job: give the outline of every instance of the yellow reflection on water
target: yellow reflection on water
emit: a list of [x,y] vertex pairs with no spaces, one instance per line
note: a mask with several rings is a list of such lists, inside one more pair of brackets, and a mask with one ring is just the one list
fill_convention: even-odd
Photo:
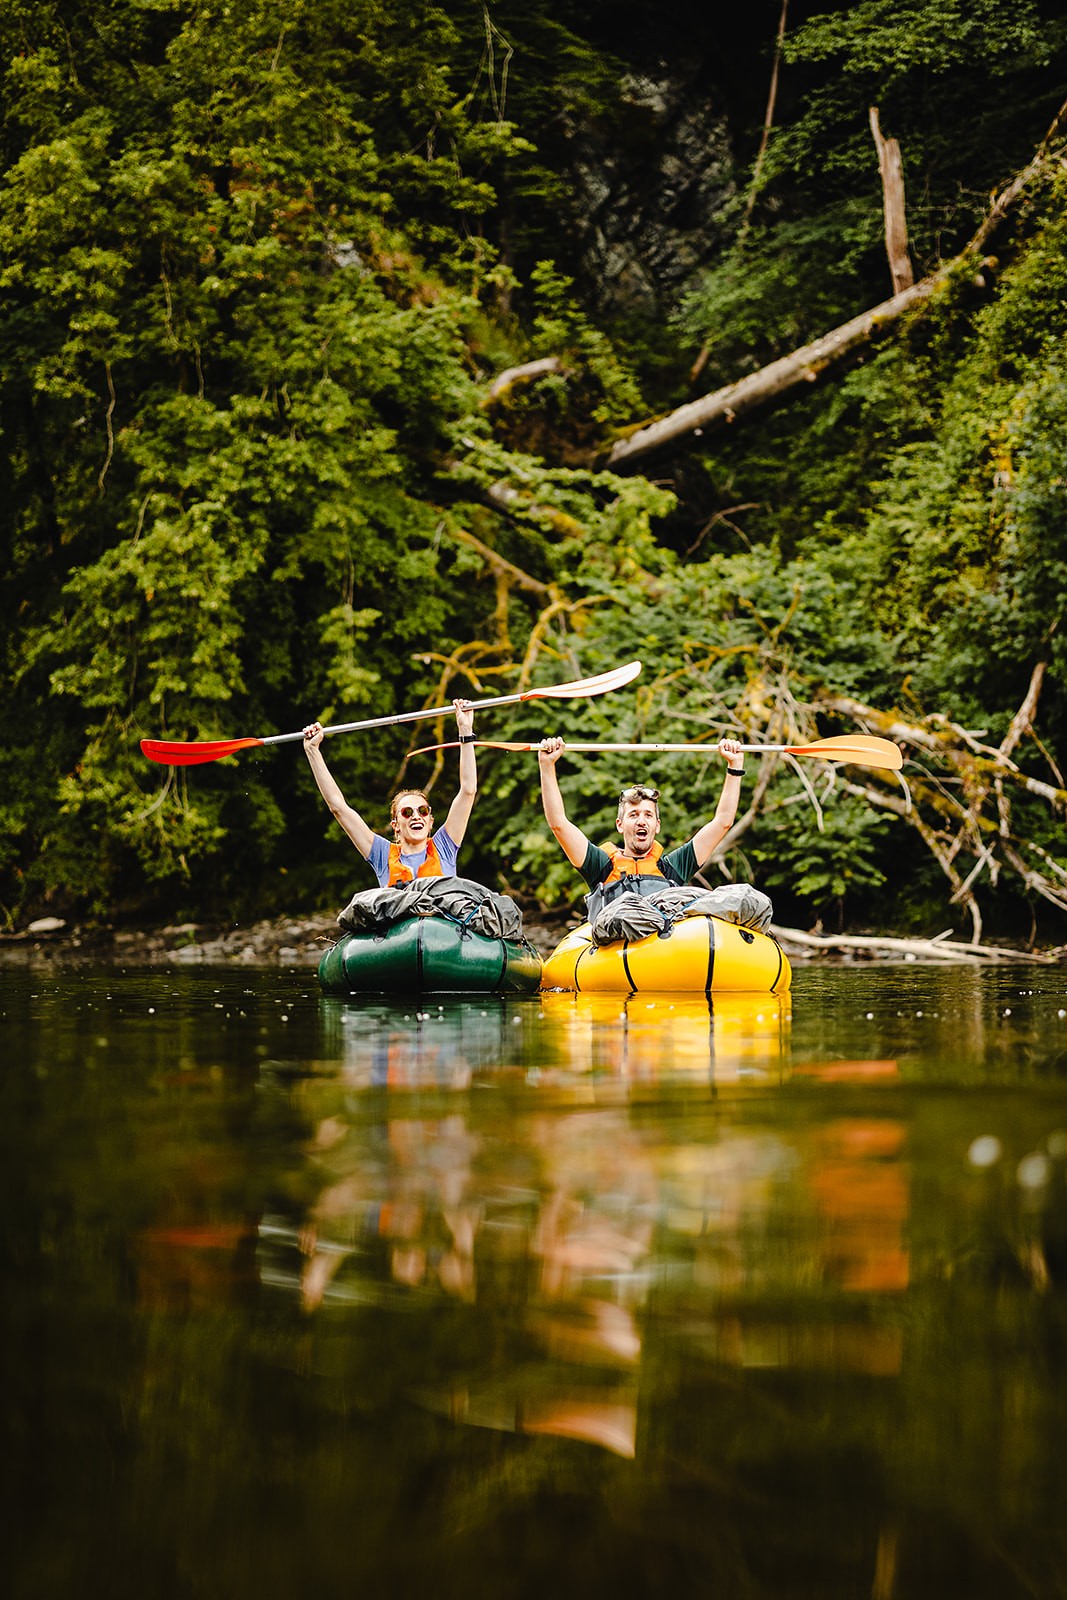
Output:
[[610,1073],[622,1079],[657,1081],[669,1076],[708,1076],[715,1084],[768,1083],[781,1081],[785,1074],[791,1009],[791,996],[733,993],[709,997],[643,993],[631,996],[554,992],[541,996],[543,1014],[560,1035],[571,1067]]

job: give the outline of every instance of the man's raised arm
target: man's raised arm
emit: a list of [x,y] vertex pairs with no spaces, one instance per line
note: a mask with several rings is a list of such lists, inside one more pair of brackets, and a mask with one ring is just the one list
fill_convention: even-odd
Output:
[[694,835],[692,842],[698,870],[707,862],[729,831],[736,817],[741,789],[741,775],[744,769],[743,755],[739,741],[724,738],[719,744],[718,751],[729,764],[717,808],[713,818]]
[[541,790],[544,813],[550,829],[572,865],[580,870],[584,863],[590,843],[586,835],[568,819],[558,781],[557,764],[566,747],[561,737],[543,739],[538,747]]

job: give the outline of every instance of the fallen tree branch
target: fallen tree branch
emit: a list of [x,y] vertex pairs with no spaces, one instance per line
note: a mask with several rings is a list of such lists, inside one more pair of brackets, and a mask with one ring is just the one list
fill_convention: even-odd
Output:
[[752,373],[636,429],[616,442],[606,457],[606,469],[623,473],[662,447],[732,423],[751,410],[763,406],[800,385],[817,381],[831,365],[937,295],[957,273],[973,270],[973,262],[1029,183],[1049,165],[1052,142],[1067,111],[1067,102],[1057,114],[1035,156],[994,201],[966,248],[937,271],[806,345]]
[[965,906],[971,915],[973,941],[981,939],[981,914],[974,888],[985,872],[995,889],[1002,873],[1013,873],[1029,895],[1039,897],[1060,911],[1067,910],[1067,867],[1013,822],[1012,801],[1021,793],[1035,795],[1056,812],[1067,810],[1067,790],[1022,772],[1013,757],[1025,737],[1044,755],[1033,726],[1048,665],[1042,660],[1033,666],[1025,694],[998,747],[983,743],[980,736],[938,715],[924,719],[924,725],[903,720],[896,712],[882,713],[849,697],[829,697],[821,706],[922,751],[923,762],[909,760],[907,770],[914,803],[909,807],[872,783],[844,785],[849,792],[863,795],[871,804],[895,811],[916,830],[952,887],[952,903]]
[[809,950],[827,953],[852,953],[873,958],[883,955],[960,964],[1019,962],[1057,966],[1062,960],[1063,950],[1036,952],[985,945],[975,942],[966,944],[950,942],[944,934],[931,939],[919,939],[854,935],[820,935],[773,925],[770,931],[789,953]]
[[[562,537],[579,537],[584,530],[577,519],[556,507],[537,500],[529,490],[518,488],[503,479],[487,482],[465,472],[459,461],[451,460],[444,464],[443,480],[448,483],[452,496],[458,491],[464,498],[477,501],[506,516],[517,525],[533,523],[543,530],[546,526]],[[475,448],[470,440],[463,440],[466,445]]]
[[800,384],[816,382],[825,371],[853,349],[868,341],[940,291],[960,268],[962,258],[956,258],[935,273],[803,347],[749,375],[685,405],[628,435],[613,446],[605,462],[608,471],[625,471],[651,453],[688,435],[701,436],[704,432],[732,423],[748,412],[774,400]]
[[[1023,732],[1032,732],[1031,721],[1047,664],[1039,663],[1035,668],[1026,697],[1002,746],[997,747],[980,744],[973,734],[941,718],[932,717],[926,720],[943,724],[935,731],[904,720],[895,712],[881,712],[846,696],[833,696],[819,702],[817,708],[850,716],[868,731],[875,731],[900,743],[910,743],[934,755],[951,757],[954,736],[968,748],[969,773],[1009,776],[1021,788],[1061,809],[1067,808],[1067,789],[1047,783],[1022,772],[1007,752],[1015,748]],[[952,763],[962,769],[962,757],[958,752]]]
[[1031,731],[1034,716],[1047,669],[1047,662],[1039,661],[1034,667],[1026,695],[1010,726],[1007,734],[999,747],[998,754],[1003,759],[1009,758],[1025,733]]
[[578,537],[583,531],[580,523],[573,517],[557,508],[535,500],[532,495],[501,480],[486,486],[481,492],[481,498],[516,521],[527,519],[549,526],[562,537]]
[[539,377],[560,371],[562,367],[561,359],[557,356],[549,356],[505,369],[492,382],[482,400],[482,407],[486,409],[497,403],[507,395],[516,384],[530,382]]

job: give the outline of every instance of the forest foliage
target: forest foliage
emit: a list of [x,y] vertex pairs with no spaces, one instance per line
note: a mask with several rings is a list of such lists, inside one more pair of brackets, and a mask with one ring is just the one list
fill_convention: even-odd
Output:
[[[735,23],[719,79],[714,26],[665,28],[659,74],[720,106],[734,161],[720,228],[669,305],[604,305],[572,179],[590,127],[640,169],[656,134],[633,115],[634,84],[651,70],[638,14],[593,0],[435,4],[323,0],[9,0],[0,14],[0,606],[5,733],[0,746],[0,910],[9,927],[51,908],[86,917],[235,916],[329,906],[367,877],[323,809],[297,744],[185,771],[149,766],[137,740],[259,734],[414,709],[644,662],[635,690],[575,706],[483,714],[486,737],[773,738],[859,727],[909,729],[908,790],[784,761],[761,765],[720,870],[770,889],[782,919],[937,931],[949,925],[1062,940],[1067,556],[1067,183],[1058,145],[995,239],[996,259],[958,273],[922,312],[811,392],[626,478],[601,470],[611,439],[684,399],[698,348],[708,387],[748,372],[886,297],[888,281],[869,105],[903,146],[913,261],[919,275],[960,252],[995,192],[1029,161],[1067,92],[1067,29],[1038,0],[910,0],[802,8],[787,34],[778,116],[754,192],[752,168],[779,6]],[[486,754],[464,870],[546,905],[569,903],[580,885],[542,823],[532,757]],[[327,754],[346,794],[380,829],[399,778],[448,794],[453,760],[407,754],[450,733],[444,719],[334,741]],[[677,843],[713,809],[720,776],[715,758],[663,757],[664,831]],[[597,839],[613,831],[613,794],[640,773],[600,756],[568,764],[563,785],[574,818]],[[555,369],[486,398],[502,370],[551,355]]]

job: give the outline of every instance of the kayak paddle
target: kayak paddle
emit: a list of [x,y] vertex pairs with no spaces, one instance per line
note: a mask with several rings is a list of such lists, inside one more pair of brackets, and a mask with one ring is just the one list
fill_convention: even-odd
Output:
[[[890,770],[901,770],[902,756],[899,746],[888,740],[873,736],[845,734],[801,745],[767,744],[741,744],[741,752],[777,752],[840,763],[849,763]],[[598,743],[566,742],[566,751],[578,753],[618,752],[678,752],[714,754],[717,746],[707,743]],[[538,742],[506,742],[478,739],[474,743],[491,748],[517,752],[530,752],[538,749]],[[456,741],[446,744],[429,746],[412,753],[417,754],[451,747]]]
[[[206,764],[251,747],[301,741],[304,734],[300,732],[225,740],[184,742],[144,739],[139,742],[143,753],[150,761],[177,766]],[[571,699],[602,694],[626,686],[641,672],[641,662],[634,661],[605,673],[559,685],[535,688],[519,693],[494,697],[471,703],[472,709],[478,711],[499,706],[540,699]],[[359,731],[437,717],[453,710],[450,705],[326,727],[323,731],[327,735]]]

